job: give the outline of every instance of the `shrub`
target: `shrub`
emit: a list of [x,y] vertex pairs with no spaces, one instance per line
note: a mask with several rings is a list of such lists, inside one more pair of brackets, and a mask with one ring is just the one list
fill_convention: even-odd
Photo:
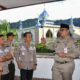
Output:
[[77,41],[77,45],[79,45],[80,47],[80,39],[78,40]]
[[36,52],[41,53],[41,52],[44,53],[53,53],[54,51],[46,48],[46,46],[40,43],[36,45]]

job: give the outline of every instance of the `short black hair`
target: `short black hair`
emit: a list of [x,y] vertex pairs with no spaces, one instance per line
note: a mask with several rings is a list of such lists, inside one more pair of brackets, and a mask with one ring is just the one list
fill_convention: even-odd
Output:
[[5,35],[1,34],[0,33],[0,37],[3,37]]
[[6,36],[8,37],[11,36],[15,36],[12,32],[9,32],[9,34],[8,32]]
[[69,30],[69,25],[67,24],[61,23],[60,28],[65,28]]
[[27,34],[31,34],[31,38],[32,37],[32,33],[30,32],[27,32],[23,33],[23,38],[25,38]]

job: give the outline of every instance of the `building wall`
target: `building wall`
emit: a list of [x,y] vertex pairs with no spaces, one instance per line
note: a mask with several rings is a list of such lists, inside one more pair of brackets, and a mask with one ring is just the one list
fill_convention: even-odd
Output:
[[39,28],[39,36],[38,34],[39,38],[39,43],[41,43],[41,39],[43,35],[44,37],[44,33],[43,30],[44,32],[43,28]]
[[[56,37],[57,37],[57,32],[58,32],[60,26],[57,26],[55,25],[52,27],[52,26],[44,26],[43,28],[31,27],[30,28],[26,28],[21,31],[21,30],[18,32],[18,34],[20,36],[21,34],[20,32],[23,32],[24,33],[24,32],[29,32],[30,31],[32,33],[33,36],[33,42],[35,42],[36,44],[41,42],[41,39],[43,35],[46,38],[46,34],[49,29],[52,32],[52,39],[55,40]],[[76,34],[80,36],[80,28],[79,27],[75,27],[75,31],[74,32],[75,32],[75,34]],[[20,37],[19,37],[20,38]],[[20,40],[20,39],[19,40]]]
[[34,32],[35,30],[35,44],[39,43],[39,28],[35,28]]
[[58,36],[56,36],[59,29],[60,28],[48,27],[42,27],[44,28],[39,28],[39,44],[41,41],[41,37],[44,36],[47,40],[46,34],[48,31],[49,29],[51,31],[52,35],[52,40],[53,40]]
[[79,35],[80,35],[80,28],[75,28],[75,33]]
[[21,42],[21,38],[20,40],[21,36],[21,34],[27,32],[31,32],[32,34],[32,41],[35,42],[36,42],[35,38],[36,40],[35,29],[37,28],[33,27],[30,27],[32,28],[25,28],[21,30],[18,31],[18,37]]

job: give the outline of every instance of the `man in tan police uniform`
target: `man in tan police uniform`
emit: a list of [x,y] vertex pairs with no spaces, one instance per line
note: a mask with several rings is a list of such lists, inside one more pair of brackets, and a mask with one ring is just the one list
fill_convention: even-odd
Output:
[[4,35],[0,34],[0,76],[1,80],[9,80],[9,77],[8,72],[9,74],[8,65],[8,60],[12,59],[12,55],[11,52],[10,47],[5,46],[4,43],[3,36]]
[[74,39],[70,36],[69,25],[65,24],[61,24],[60,30],[59,34],[60,33],[59,39],[58,37],[55,43],[55,50],[56,54],[54,58],[55,63],[54,64],[52,68],[52,80],[72,80],[72,76],[75,66],[74,60],[77,56],[78,57],[79,52],[77,46],[76,47]]
[[9,80],[14,80],[15,76],[15,70],[14,57],[14,36],[15,36],[12,32],[8,32],[6,36],[7,36],[7,41],[4,43],[9,47],[10,47],[12,52],[13,58],[9,60],[9,66],[8,64],[9,72]]
[[15,54],[16,59],[18,66],[20,70],[21,79],[19,80],[32,80],[33,75],[33,71],[36,69],[37,63],[36,55],[36,51],[35,47],[31,44],[32,36],[31,32],[25,32],[24,35],[24,43],[20,44],[17,49],[18,50],[14,50],[16,51]]

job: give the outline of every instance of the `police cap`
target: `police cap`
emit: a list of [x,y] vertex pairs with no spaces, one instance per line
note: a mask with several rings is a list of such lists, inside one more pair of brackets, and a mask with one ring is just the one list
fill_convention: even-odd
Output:
[[60,26],[60,28],[65,28],[69,30],[69,25],[67,24],[62,23]]

